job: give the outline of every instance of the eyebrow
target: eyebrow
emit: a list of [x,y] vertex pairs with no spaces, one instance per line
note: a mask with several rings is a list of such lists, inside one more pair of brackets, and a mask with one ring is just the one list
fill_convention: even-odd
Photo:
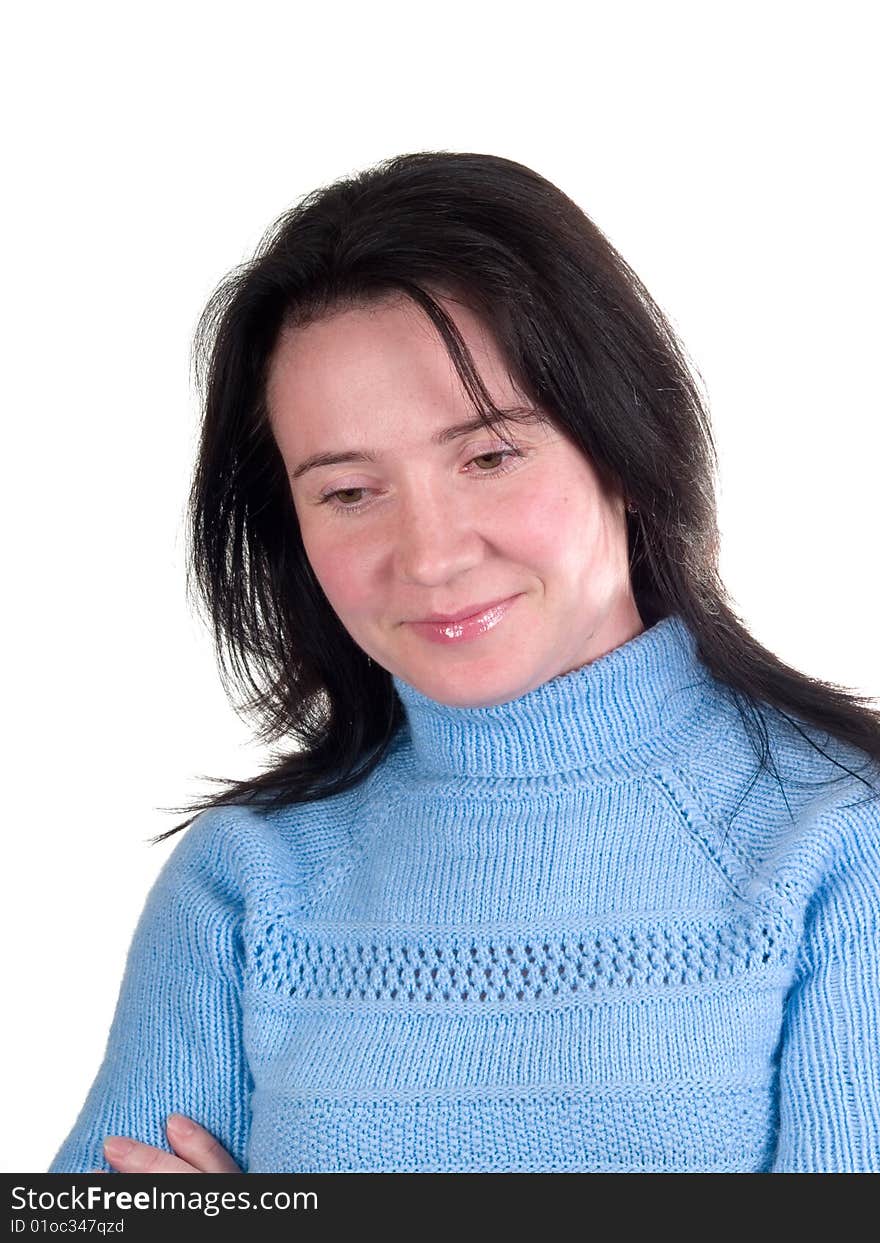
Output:
[[[366,450],[362,451],[319,452],[305,459],[289,473],[290,480],[297,480],[309,471],[321,467],[339,464],[345,462],[375,462],[380,455],[375,451]],[[441,446],[481,428],[486,428],[486,420],[477,417],[470,420],[450,426],[433,434],[431,438],[432,443]],[[487,416],[491,427],[510,418],[509,413],[502,418]]]

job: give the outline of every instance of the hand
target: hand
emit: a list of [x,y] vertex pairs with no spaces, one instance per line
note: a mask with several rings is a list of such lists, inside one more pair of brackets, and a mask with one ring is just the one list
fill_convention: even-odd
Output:
[[[183,1115],[171,1114],[166,1121],[166,1134],[176,1157],[163,1150],[125,1137],[108,1137],[104,1142],[105,1159],[119,1172],[156,1174],[185,1173],[243,1173],[230,1155],[206,1129]],[[106,1171],[91,1171],[99,1174]]]

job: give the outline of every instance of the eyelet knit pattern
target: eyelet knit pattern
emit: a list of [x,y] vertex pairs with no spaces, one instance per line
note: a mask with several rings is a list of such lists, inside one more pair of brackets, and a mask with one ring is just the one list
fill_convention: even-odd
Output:
[[271,923],[253,953],[258,985],[280,996],[324,1003],[357,1000],[404,1004],[423,1001],[480,1003],[562,1001],[575,995],[729,980],[760,967],[772,971],[789,964],[788,929],[780,922],[740,915],[715,926],[695,922],[614,929],[588,935],[552,930],[534,937],[524,933],[462,937],[455,932],[433,938],[393,934],[379,943],[343,933],[304,936],[294,928]]
[[606,655],[499,706],[460,709],[436,702],[395,676],[406,720],[376,770],[353,791],[272,813],[256,808],[212,809],[175,840],[134,931],[104,1058],[50,1171],[103,1169],[102,1139],[117,1133],[169,1150],[163,1120],[176,1110],[207,1126],[245,1171],[880,1171],[880,768],[861,753],[813,736],[853,772],[843,774],[778,717],[768,712],[774,768],[761,771],[729,693],[708,674],[685,622],[671,615]]

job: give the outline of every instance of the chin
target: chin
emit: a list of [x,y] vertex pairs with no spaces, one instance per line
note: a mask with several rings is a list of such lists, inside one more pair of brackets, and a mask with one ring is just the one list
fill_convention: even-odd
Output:
[[458,672],[458,676],[451,676],[445,679],[434,677],[429,681],[433,684],[422,692],[428,696],[451,707],[474,708],[491,707],[517,698],[522,692],[519,682],[511,682],[508,677],[499,677],[479,676],[463,668]]

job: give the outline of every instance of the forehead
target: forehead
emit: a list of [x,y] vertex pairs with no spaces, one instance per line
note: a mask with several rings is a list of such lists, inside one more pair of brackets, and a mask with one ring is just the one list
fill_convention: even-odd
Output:
[[[269,416],[276,434],[298,436],[297,429],[376,427],[384,411],[390,423],[407,414],[409,423],[429,427],[455,413],[474,413],[439,331],[422,310],[408,298],[398,297],[367,306],[347,308],[302,327],[287,328],[282,332],[270,363],[266,393]],[[472,309],[449,297],[438,297],[461,336],[486,387],[496,402],[509,404],[516,389],[489,328]]]

